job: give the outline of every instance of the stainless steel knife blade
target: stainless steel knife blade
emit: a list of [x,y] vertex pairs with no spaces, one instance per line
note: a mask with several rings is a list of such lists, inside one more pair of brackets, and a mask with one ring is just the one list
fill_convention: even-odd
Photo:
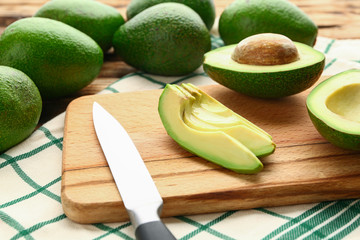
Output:
[[150,174],[147,169],[139,153],[130,137],[126,131],[118,121],[98,103],[94,101],[93,108],[93,120],[95,131],[119,192],[130,218],[130,220],[135,229],[135,234],[137,239],[152,239],[156,240],[167,239],[176,239],[159,218],[163,205],[163,201]]

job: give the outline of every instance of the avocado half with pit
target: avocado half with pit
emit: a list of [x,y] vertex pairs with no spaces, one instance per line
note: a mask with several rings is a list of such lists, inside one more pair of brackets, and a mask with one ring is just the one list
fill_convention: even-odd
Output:
[[167,84],[159,99],[158,111],[163,124],[168,134],[182,147],[192,153],[198,156],[237,172],[249,174],[258,172],[264,167],[258,157],[268,155],[274,152],[275,146],[270,135],[260,128],[231,110],[198,88],[189,83],[180,85]]
[[334,145],[345,149],[356,150],[360,150],[360,70],[349,70],[333,76],[322,82],[314,88],[308,96],[306,103],[309,115],[315,127],[322,136]]
[[235,44],[223,47],[210,51],[204,55],[204,60],[203,67],[208,76],[222,85],[241,93],[251,96],[263,98],[278,98],[288,96],[302,92],[312,86],[319,78],[324,68],[325,60],[324,54],[307,45],[297,42],[293,42],[288,38],[279,34],[266,33],[254,35],[243,40],[239,44]]

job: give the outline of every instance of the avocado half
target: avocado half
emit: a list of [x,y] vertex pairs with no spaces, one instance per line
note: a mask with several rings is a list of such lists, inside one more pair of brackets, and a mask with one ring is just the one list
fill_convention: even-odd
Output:
[[270,135],[249,121],[234,112],[207,94],[191,84],[182,84],[181,86],[168,84],[163,91],[159,100],[158,111],[163,124],[168,134],[181,146],[185,149],[198,156],[237,172],[249,174],[258,172],[264,167],[258,157],[268,155],[274,152],[275,146]]
[[305,44],[294,42],[299,54],[299,60],[286,64],[267,66],[241,64],[233,60],[231,56],[237,44],[222,47],[211,51],[204,55],[204,60],[203,67],[208,76],[222,85],[241,93],[251,96],[263,98],[278,98],[288,96],[302,92],[312,86],[320,77],[324,68],[325,60],[324,54]]
[[360,70],[349,70],[333,76],[322,82],[312,90],[310,94],[308,95],[306,103],[309,115],[315,127],[322,136],[334,145],[345,149],[356,150],[360,150]]

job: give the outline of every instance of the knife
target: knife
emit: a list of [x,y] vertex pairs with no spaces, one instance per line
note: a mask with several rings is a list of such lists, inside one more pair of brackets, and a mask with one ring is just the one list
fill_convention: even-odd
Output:
[[135,229],[135,233],[136,239],[143,240],[173,240],[175,238],[159,217],[163,206],[163,201],[139,153],[130,137],[118,121],[98,103],[94,101],[93,106],[93,120],[95,131],[104,154],[109,166],[119,192],[129,216],[131,222]]

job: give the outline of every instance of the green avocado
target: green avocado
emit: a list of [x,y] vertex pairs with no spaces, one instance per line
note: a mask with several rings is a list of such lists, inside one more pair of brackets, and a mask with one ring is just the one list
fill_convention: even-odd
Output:
[[168,76],[175,76],[189,74],[202,65],[204,53],[211,49],[211,44],[210,35],[204,23],[196,12],[187,6],[179,3],[160,3],[141,12],[133,18],[124,24],[114,33],[113,44],[115,51],[125,62],[134,67],[149,73]]
[[10,66],[22,71],[32,79],[38,88],[43,99],[53,99],[63,97],[71,94],[81,89],[90,83],[99,74],[103,61],[103,52],[97,43],[87,35],[68,25],[51,19],[35,17],[31,17],[18,20],[7,27],[0,38],[0,65]]
[[222,104],[210,96],[193,85],[189,83],[180,86],[168,84],[163,91],[159,100],[158,111],[163,124],[168,134],[182,147],[192,153],[198,156],[237,172],[249,174],[258,172],[264,167],[257,157],[269,155],[274,152],[275,146],[270,135],[249,121],[232,111]]
[[276,33],[284,35],[290,38],[291,40],[313,46],[316,40],[318,29],[314,22],[300,9],[288,0],[237,0],[225,8],[220,17],[219,22],[219,32],[221,37],[226,45],[234,44],[249,36],[261,33]]
[[215,6],[213,0],[195,0],[197,1],[191,0],[133,0],[128,4],[126,15],[127,13],[127,19],[129,20],[142,11],[150,7],[160,3],[169,2],[175,2],[183,4],[188,6],[194,10],[196,12],[197,12],[202,19],[209,30],[211,29],[214,23],[215,19]]
[[19,70],[5,66],[0,66],[0,153],[1,153],[24,140],[33,132],[37,125],[42,111],[42,100],[39,92],[36,86],[28,76]]
[[105,53],[112,45],[112,38],[114,33],[118,28],[121,25],[125,22],[122,16],[115,8],[93,0],[52,0],[43,5],[35,14],[34,16],[48,18],[60,21],[69,25],[81,31],[89,36],[97,42]]
[[295,42],[294,44],[299,54],[299,59],[290,63],[273,65],[256,65],[240,63],[233,60],[231,56],[237,45],[235,44],[219,48],[211,51],[205,54],[203,66],[205,72],[215,81],[231,89],[249,96],[264,98],[278,98],[288,96],[299,93],[312,86],[318,79],[323,71],[325,60],[325,56],[320,52],[304,44]]
[[356,69],[348,70],[335,75],[322,82],[314,88],[308,96],[306,102],[307,109],[311,120],[315,127],[322,136],[334,145],[345,149],[356,150],[360,150],[360,70]]

